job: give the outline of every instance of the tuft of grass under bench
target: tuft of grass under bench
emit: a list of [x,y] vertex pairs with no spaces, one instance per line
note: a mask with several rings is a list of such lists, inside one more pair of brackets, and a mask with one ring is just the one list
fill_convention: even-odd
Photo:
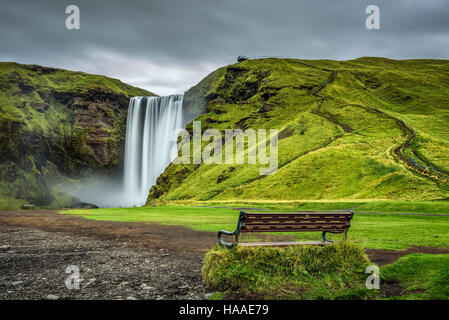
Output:
[[202,272],[204,281],[210,289],[218,291],[221,298],[292,299],[371,299],[377,294],[373,291],[366,289],[365,283],[367,276],[365,272],[367,266],[371,263],[360,246],[349,242],[341,242],[336,244],[324,246],[298,246],[282,248],[264,247],[239,247],[233,251],[217,246],[206,255],[205,261]]

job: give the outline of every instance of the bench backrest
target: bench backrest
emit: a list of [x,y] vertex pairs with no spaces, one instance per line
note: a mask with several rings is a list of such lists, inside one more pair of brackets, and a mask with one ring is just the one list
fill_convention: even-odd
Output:
[[281,213],[251,212],[242,212],[240,219],[241,225],[240,232],[292,232],[315,231],[325,231],[329,232],[333,231],[342,232],[346,230],[350,227],[350,221],[353,215],[352,211],[335,211],[333,212],[303,212]]

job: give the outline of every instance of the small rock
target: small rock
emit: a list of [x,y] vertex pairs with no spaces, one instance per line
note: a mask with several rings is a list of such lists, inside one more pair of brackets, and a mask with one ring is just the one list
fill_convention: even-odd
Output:
[[128,300],[135,300],[137,299],[131,296],[129,296],[125,299]]
[[0,252],[4,252],[9,250],[11,247],[7,245],[3,245],[1,246],[0,247]]
[[154,288],[144,283],[140,286],[143,290],[150,290]]
[[206,293],[205,296],[206,299],[208,299],[214,294],[212,293]]
[[13,287],[14,286],[17,286],[23,284],[23,281],[16,281],[12,282]]
[[58,296],[51,294],[50,294],[46,296],[46,299],[49,300],[58,300],[59,298]]
[[182,289],[186,289],[190,287],[187,285],[182,285],[184,286],[180,286],[177,288]]
[[83,286],[85,288],[95,283],[96,279],[97,278],[93,278],[89,279],[87,283]]

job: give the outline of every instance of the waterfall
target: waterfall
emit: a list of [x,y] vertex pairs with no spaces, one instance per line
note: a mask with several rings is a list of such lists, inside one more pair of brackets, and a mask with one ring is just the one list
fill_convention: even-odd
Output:
[[176,144],[174,137],[183,124],[182,119],[182,107],[183,95],[171,95],[163,97],[135,97],[130,100],[127,121],[125,147],[124,182],[124,189],[123,206],[143,205],[146,201],[150,187],[155,184],[157,177],[163,172],[170,162],[174,160],[171,151]]

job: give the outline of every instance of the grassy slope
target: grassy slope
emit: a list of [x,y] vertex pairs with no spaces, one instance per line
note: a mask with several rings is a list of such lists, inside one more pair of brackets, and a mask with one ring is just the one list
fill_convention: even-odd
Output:
[[[32,65],[25,65],[7,62],[0,62],[0,77],[1,81],[0,102],[0,115],[1,119],[15,120],[24,122],[29,130],[38,130],[44,134],[48,134],[55,131],[59,134],[64,134],[67,129],[63,123],[68,120],[67,111],[59,106],[50,105],[51,111],[42,112],[39,107],[48,103],[44,98],[56,94],[68,94],[73,93],[79,96],[86,95],[89,91],[99,89],[105,94],[122,95],[129,97],[141,95],[154,95],[148,91],[127,85],[119,80],[103,76],[52,68],[48,68]],[[20,87],[24,88],[28,87],[37,89],[27,95],[22,93]]]
[[[112,165],[117,165],[121,140],[124,133],[124,119],[126,115],[126,108],[129,97],[140,95],[153,95],[148,91],[130,86],[118,80],[102,76],[32,65],[0,62],[0,209],[13,209],[29,202],[39,205],[52,205],[59,206],[57,202],[65,197],[61,194],[55,197],[48,193],[48,187],[43,177],[61,177],[61,170],[65,174],[76,171],[81,167],[88,170],[97,168],[102,165],[95,161],[91,147],[84,143],[87,134],[97,135],[98,139],[107,139],[111,152],[110,157],[114,159]],[[76,123],[76,112],[80,114],[90,112],[90,116],[80,115]],[[91,129],[85,127],[91,122]],[[109,123],[102,123],[105,118]],[[67,201],[72,201],[68,196]]]
[[[279,170],[272,176],[259,176],[259,165],[170,165],[151,192],[148,203],[158,203],[185,200],[210,201],[229,200],[360,200],[364,199],[419,200],[442,199],[449,197],[447,178],[449,170],[449,111],[446,93],[449,89],[449,61],[419,60],[400,61],[377,58],[362,58],[345,62],[278,59],[250,60],[219,70],[206,95],[208,102],[208,112],[199,118],[204,128],[215,128],[223,131],[227,128],[278,128],[280,133],[279,148]],[[316,93],[317,89],[335,72],[335,80]]]

